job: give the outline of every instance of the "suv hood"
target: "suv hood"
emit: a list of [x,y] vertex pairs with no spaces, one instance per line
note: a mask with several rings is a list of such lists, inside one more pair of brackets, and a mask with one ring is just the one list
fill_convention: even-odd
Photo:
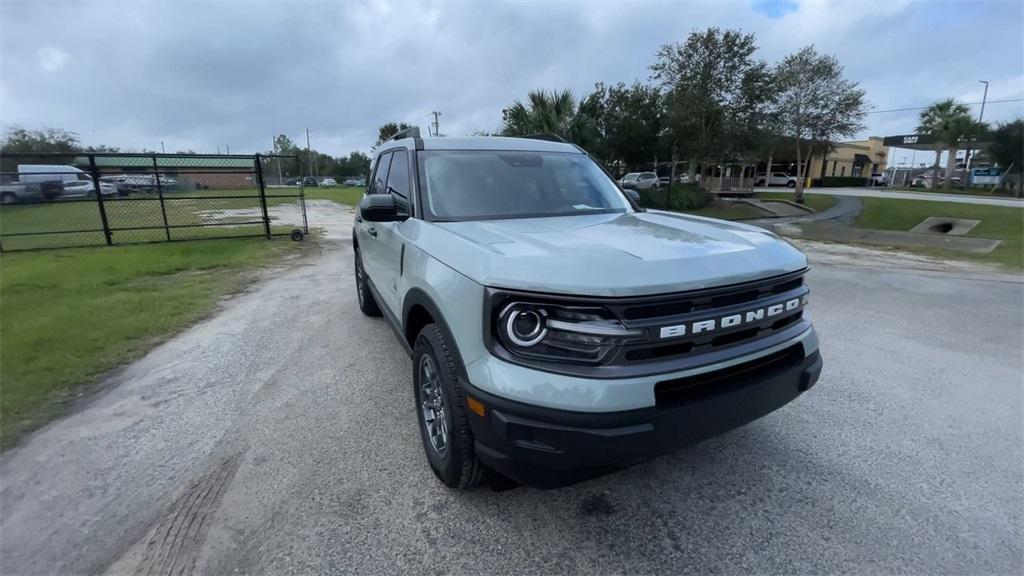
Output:
[[422,224],[418,245],[440,261],[484,286],[542,292],[597,296],[629,296],[683,291],[739,283],[803,269],[807,264],[804,254],[772,233],[753,226],[666,212],[651,211],[634,213]]

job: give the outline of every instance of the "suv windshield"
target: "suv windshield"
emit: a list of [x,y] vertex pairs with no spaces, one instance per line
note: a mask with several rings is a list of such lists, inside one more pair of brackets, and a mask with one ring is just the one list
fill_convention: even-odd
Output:
[[420,179],[425,192],[423,201],[425,213],[433,220],[470,220],[572,215],[590,213],[625,212],[631,210],[630,204],[609,177],[587,155],[572,153],[499,151],[438,151],[424,151],[419,154]]

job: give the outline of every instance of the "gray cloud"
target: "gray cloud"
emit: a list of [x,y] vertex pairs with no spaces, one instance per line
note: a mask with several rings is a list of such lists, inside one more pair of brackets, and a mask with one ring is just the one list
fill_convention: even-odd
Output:
[[[442,132],[454,135],[498,128],[501,108],[533,88],[569,88],[582,95],[596,82],[646,80],[656,47],[707,26],[736,27],[757,34],[762,57],[772,62],[808,43],[840,57],[850,77],[860,82],[877,109],[919,106],[950,96],[974,102],[982,97],[979,79],[991,80],[990,99],[1024,97],[1024,46],[1021,34],[1022,4],[1012,0],[980,3],[834,2],[784,2],[784,10],[768,10],[763,2],[751,3],[491,3],[271,2],[165,3],[3,2],[0,6],[0,123],[58,127],[78,131],[86,143],[142,148],[213,150],[230,144],[232,152],[267,150],[273,134],[283,132],[300,141],[308,124],[318,149],[338,154],[369,149],[380,123],[392,120],[427,126],[430,110],[442,110]],[[864,136],[911,132],[917,113],[871,114]],[[1023,113],[1018,103],[989,106],[985,118],[999,121]]]

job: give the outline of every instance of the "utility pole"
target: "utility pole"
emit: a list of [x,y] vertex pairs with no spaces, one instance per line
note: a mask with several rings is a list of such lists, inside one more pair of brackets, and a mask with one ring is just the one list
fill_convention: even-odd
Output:
[[443,114],[438,111],[434,111],[431,113],[433,116],[434,136],[436,137],[440,136],[439,131],[439,117]]
[[166,152],[163,140],[162,142],[161,140],[161,147],[162,153],[166,153]]
[[278,150],[278,136],[273,136],[273,146],[269,149],[273,151],[274,156],[278,157],[278,187],[285,183],[285,178],[281,174],[281,154]]
[[230,149],[229,145],[226,145],[226,154],[230,155]]
[[311,154],[310,137],[310,132],[308,127],[306,128],[307,146],[307,153],[308,173],[315,176],[314,171],[314,167]]
[[[974,149],[972,149],[967,151],[966,157],[967,156],[965,168],[965,183],[970,187],[970,166],[974,153]],[[978,120],[979,124],[983,121],[985,106],[987,99],[987,93],[989,85],[989,82],[984,80],[979,80],[979,83],[983,83],[985,85],[981,107]]]

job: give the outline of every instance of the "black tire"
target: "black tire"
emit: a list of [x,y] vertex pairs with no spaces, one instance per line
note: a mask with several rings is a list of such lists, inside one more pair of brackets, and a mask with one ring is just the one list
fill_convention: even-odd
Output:
[[357,296],[360,309],[366,316],[376,317],[381,315],[381,311],[373,296],[368,283],[367,277],[363,268],[360,252],[358,248],[355,251],[354,260]]
[[796,186],[796,182],[794,181],[788,181],[787,183],[787,187],[790,188],[795,188]]
[[[413,391],[418,424],[424,449],[429,465],[439,480],[450,488],[468,489],[480,483],[484,476],[485,468],[475,455],[473,435],[469,424],[465,396],[459,384],[457,359],[452,346],[442,330],[435,324],[430,324],[422,329],[416,340],[413,352]],[[440,424],[434,424],[433,429],[427,422],[427,412],[434,412],[433,422],[442,422],[445,432],[443,451],[435,445],[437,435],[431,434]],[[426,389],[435,387],[440,397],[441,416],[437,417],[434,411],[439,404],[431,402]],[[431,381],[424,369],[424,364],[431,365],[436,376],[434,384],[424,388],[424,381]]]
[[0,197],[0,203],[5,204],[12,204],[17,202],[18,198],[16,194],[11,192],[4,192]]

